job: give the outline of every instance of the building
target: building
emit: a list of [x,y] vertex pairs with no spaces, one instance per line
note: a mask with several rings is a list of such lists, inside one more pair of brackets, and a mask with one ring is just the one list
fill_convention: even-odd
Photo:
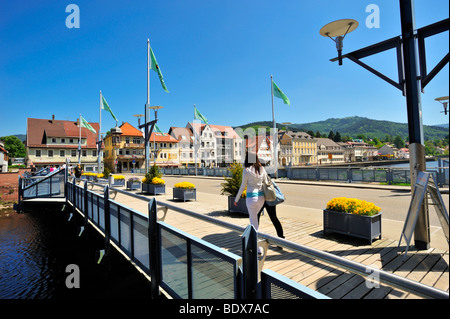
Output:
[[279,165],[283,167],[293,165],[292,161],[293,153],[293,140],[291,136],[289,135],[284,131],[279,131],[278,134],[278,153]]
[[[78,150],[80,135],[81,134],[81,165],[85,172],[97,172],[98,162],[97,139],[98,135],[81,126],[81,133],[80,132],[79,121],[55,120],[54,114],[51,119],[43,119],[27,118],[26,147],[26,156],[28,165],[34,164],[36,168],[40,168],[52,165],[58,167],[64,164],[67,159],[71,163],[78,163],[79,159]],[[99,123],[88,123],[97,131],[99,130]]]
[[378,156],[379,150],[374,146],[370,144],[366,143],[360,139],[355,139],[351,142],[339,143],[344,149],[345,154],[344,156],[346,162],[365,161],[373,160]]
[[150,151],[151,152],[149,157],[150,161],[150,165],[154,165],[161,167],[180,167],[179,148],[179,141],[172,136],[167,133],[152,132],[152,133],[149,139]]
[[398,158],[405,159],[409,159],[409,149],[407,148],[402,148],[398,150]]
[[392,146],[385,144],[378,150],[378,155],[379,155],[385,158],[392,158],[396,157],[397,153],[397,148],[396,148],[393,146]]
[[[105,138],[105,144],[104,159],[105,165],[115,173],[125,173],[145,169],[145,139],[142,132],[127,122],[123,122],[120,127],[112,128]],[[180,164],[179,159],[178,140],[166,133],[160,133],[152,132],[149,141],[150,154],[149,155],[150,165],[156,164],[161,167],[178,167]]]
[[328,138],[316,138],[317,144],[317,154],[318,164],[337,164],[344,163],[344,148],[332,140]]
[[302,166],[316,164],[317,162],[317,143],[315,138],[304,132],[292,131],[288,131],[287,133],[292,139],[292,166]]
[[264,136],[259,135],[255,137],[249,137],[246,141],[246,145],[247,149],[254,153],[256,153],[260,161],[265,163],[266,166],[271,166],[273,162],[272,142],[269,136],[264,135]]
[[104,139],[105,148],[103,154],[103,159],[105,167],[109,168],[113,173],[121,173],[130,172],[136,169],[143,169],[145,166],[145,152],[144,148],[145,142],[142,132],[127,122],[123,122],[121,126],[119,127],[112,128]]
[[4,148],[4,144],[1,140],[0,143],[0,173],[8,172],[8,151]]
[[178,140],[179,153],[179,157],[180,165],[186,167],[195,167],[194,156],[194,137],[191,129],[184,127],[170,127],[168,134]]
[[194,123],[188,123],[185,127],[190,129],[197,137],[194,136],[194,159],[195,157],[195,141],[197,141],[197,157],[200,164],[205,167],[225,167],[234,162],[242,162],[245,155],[244,147],[242,139],[235,131],[232,127],[228,126]]

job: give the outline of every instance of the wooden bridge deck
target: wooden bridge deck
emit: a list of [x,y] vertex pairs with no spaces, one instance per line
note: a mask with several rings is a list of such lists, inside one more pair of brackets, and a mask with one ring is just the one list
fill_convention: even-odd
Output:
[[[348,259],[411,279],[445,291],[449,291],[449,251],[431,248],[425,251],[417,251],[411,246],[406,258],[402,258],[405,246],[398,247],[398,241],[387,239],[376,240],[370,246],[367,241],[336,234],[324,235],[322,226],[280,216],[279,218],[283,226],[286,239],[304,245],[344,257]],[[377,287],[372,283],[373,288],[368,288],[366,278],[335,267],[326,263],[303,256],[296,252],[286,249],[270,246],[264,265],[264,269],[271,269],[301,284],[311,288],[335,299],[348,299],[421,298],[421,297],[381,284]],[[164,221],[177,228],[238,255],[242,255],[242,244],[240,234],[225,228],[170,210]],[[212,210],[207,208],[199,202],[176,202],[171,200],[171,196],[158,196],[158,201],[167,201],[175,205],[211,216],[244,227],[248,225],[248,216],[236,213],[229,213],[225,210]],[[115,200],[147,215],[147,202],[118,193]],[[276,236],[275,230],[268,216],[261,216],[259,232]]]

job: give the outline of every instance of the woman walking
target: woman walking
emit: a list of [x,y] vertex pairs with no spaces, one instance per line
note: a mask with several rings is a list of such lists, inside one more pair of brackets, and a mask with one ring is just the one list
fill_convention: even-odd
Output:
[[257,216],[265,202],[263,188],[263,182],[267,177],[267,173],[260,163],[256,154],[247,152],[244,164],[244,168],[243,172],[241,185],[235,199],[234,205],[237,206],[237,202],[241,196],[246,186],[247,188],[246,204],[249,213],[250,223],[254,226],[256,231],[258,231],[259,225]]

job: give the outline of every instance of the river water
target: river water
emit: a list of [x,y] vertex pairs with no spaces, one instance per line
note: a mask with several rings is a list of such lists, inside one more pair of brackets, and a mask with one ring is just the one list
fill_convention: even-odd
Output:
[[[97,234],[91,235],[87,239],[78,236],[78,227],[73,221],[68,222],[67,214],[60,210],[39,208],[34,211],[19,214],[13,210],[0,212],[0,299],[70,299],[125,298],[146,299],[150,298],[148,281],[139,273],[116,251],[98,265],[96,251],[102,248],[102,240]],[[79,288],[66,286],[66,281],[74,283],[75,273],[79,284]],[[80,270],[76,273],[66,267],[74,264]]]

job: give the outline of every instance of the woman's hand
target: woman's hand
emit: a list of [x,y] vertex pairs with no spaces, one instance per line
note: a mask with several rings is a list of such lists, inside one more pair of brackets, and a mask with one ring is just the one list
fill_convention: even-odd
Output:
[[236,206],[237,208],[238,205],[236,201],[234,201],[234,206]]

